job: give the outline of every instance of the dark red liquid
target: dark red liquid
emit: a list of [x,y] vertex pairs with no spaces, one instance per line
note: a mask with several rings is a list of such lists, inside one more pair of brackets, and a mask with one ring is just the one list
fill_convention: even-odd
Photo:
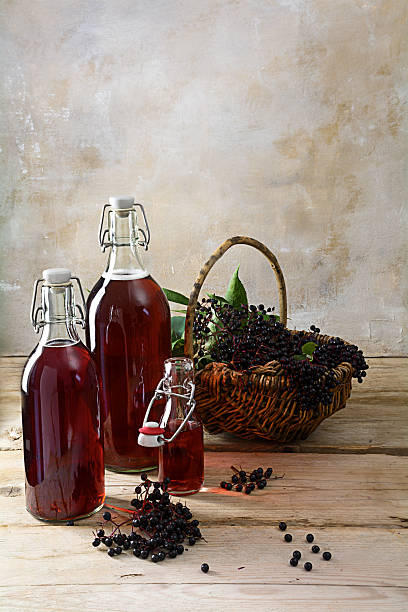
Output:
[[[182,432],[177,436],[173,442],[164,444],[159,450],[159,473],[158,478],[160,482],[166,477],[171,479],[168,489],[169,492],[175,494],[183,494],[194,493],[199,491],[204,481],[204,462],[203,429],[201,424],[196,422],[188,422]],[[165,437],[168,438],[175,432],[182,422],[181,418],[169,422],[166,430]]]
[[[107,280],[102,277],[91,291],[87,304],[87,342],[101,373],[106,416],[104,427],[105,433],[105,466],[116,471],[139,471],[156,467],[158,463],[158,450],[138,446],[137,438],[148,404],[163,373],[163,361],[171,355],[171,337],[170,310],[165,296],[156,282],[150,277],[132,280]],[[152,412],[151,419],[157,418],[161,407],[159,401]]]
[[26,486],[26,507],[35,517],[46,520],[67,520],[89,515],[102,505],[105,497],[104,484],[103,435],[100,413],[99,378],[94,364],[88,351],[81,342],[75,345],[38,347],[28,360],[23,374],[22,413]]

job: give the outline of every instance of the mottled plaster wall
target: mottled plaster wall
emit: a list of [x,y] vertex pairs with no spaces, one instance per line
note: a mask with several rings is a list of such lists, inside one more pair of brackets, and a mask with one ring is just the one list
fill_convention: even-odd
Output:
[[[277,254],[287,278],[290,324],[299,328],[316,322],[324,331],[355,340],[369,355],[405,354],[406,234],[404,159],[408,149],[403,120],[407,57],[407,0],[110,0],[1,0],[1,161],[2,271],[0,275],[2,354],[26,354],[36,342],[28,320],[32,283],[45,266],[70,265],[89,288],[105,264],[96,242],[100,208],[108,194],[131,193],[146,204],[153,235],[148,265],[161,283],[188,293],[201,264],[218,244],[231,235],[246,234],[262,240]],[[245,247],[234,247],[214,271],[207,286],[220,292],[237,262],[253,302],[278,303],[273,277],[261,256]]]

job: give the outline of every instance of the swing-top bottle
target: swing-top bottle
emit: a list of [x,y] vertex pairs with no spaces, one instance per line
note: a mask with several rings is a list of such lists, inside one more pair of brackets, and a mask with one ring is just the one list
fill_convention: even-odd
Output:
[[[100,405],[100,379],[89,351],[81,341],[76,328],[77,324],[85,325],[83,310],[85,306],[84,298],[79,281],[68,269],[46,269],[41,279],[36,282],[32,301],[31,320],[36,332],[42,330],[40,341],[27,360],[22,377],[22,416],[27,510],[37,518],[50,521],[65,521],[88,516],[102,507],[105,498],[104,483],[103,439]],[[83,304],[82,309],[74,300],[74,281],[78,282]],[[41,284],[41,305],[37,306],[37,290]]]
[[[133,197],[109,197],[109,204],[104,206],[100,225],[99,240],[102,250],[110,249],[106,270],[91,291],[87,301],[87,343],[101,372],[105,410],[105,464],[108,469],[121,472],[136,472],[155,468],[158,464],[158,449],[147,449],[138,445],[138,431],[142,424],[146,409],[162,376],[162,363],[171,353],[171,334],[170,309],[166,298],[160,287],[149,274],[141,261],[140,250],[149,246],[150,234],[143,206],[135,203]],[[138,215],[143,217],[143,228],[139,222]],[[105,230],[106,218],[108,226]]]

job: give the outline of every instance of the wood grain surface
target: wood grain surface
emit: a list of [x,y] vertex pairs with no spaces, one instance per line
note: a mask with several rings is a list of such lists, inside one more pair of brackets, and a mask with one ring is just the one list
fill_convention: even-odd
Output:
[[[205,484],[202,492],[186,500],[200,524],[205,539],[173,561],[155,564],[124,554],[113,559],[91,545],[92,531],[101,521],[101,513],[79,522],[73,527],[50,525],[37,521],[26,512],[24,505],[24,477],[20,434],[19,380],[23,359],[7,358],[0,360],[1,383],[0,412],[1,449],[0,454],[0,540],[2,544],[2,570],[0,576],[0,610],[88,611],[131,612],[143,609],[156,611],[275,611],[346,612],[403,611],[408,609],[408,546],[407,359],[370,359],[370,376],[364,385],[356,385],[347,408],[324,423],[308,440],[288,446],[279,453],[270,443],[241,440],[230,436],[206,437]],[[227,476],[230,465],[241,465],[245,469],[269,465],[284,478],[271,481],[265,489],[248,496],[219,489],[219,481]],[[106,472],[107,505],[128,507],[134,487],[140,480],[137,475]],[[304,535],[311,531],[322,550],[331,550],[333,557],[329,563],[311,552]],[[280,520],[286,520],[294,541],[285,543],[277,525]],[[303,551],[302,562],[297,568],[290,567],[288,561],[294,548]],[[211,570],[206,576],[199,570],[202,562],[209,563]],[[313,571],[304,572],[303,562],[307,560],[313,561]]]

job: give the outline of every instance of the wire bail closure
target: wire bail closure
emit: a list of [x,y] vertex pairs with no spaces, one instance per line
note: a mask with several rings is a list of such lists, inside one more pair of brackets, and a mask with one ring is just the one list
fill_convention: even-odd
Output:
[[[44,311],[41,305],[36,308],[38,288],[42,282],[45,287],[66,287],[73,284],[71,281],[76,281],[80,292],[82,302],[82,306],[75,303],[75,307],[78,311],[79,315],[78,317],[74,316],[72,319],[74,323],[79,324],[84,330],[86,326],[86,322],[84,313],[86,312],[86,303],[80,279],[76,276],[71,276],[70,281],[63,283],[52,283],[46,282],[44,278],[40,278],[35,281],[32,298],[31,305],[30,317],[32,325],[36,333],[48,323],[56,322],[58,323],[62,321],[45,321],[44,316]],[[39,319],[40,315],[43,317]]]
[[99,233],[98,235],[100,247],[103,253],[107,248],[115,246],[131,246],[131,239],[129,242],[117,243],[109,239],[109,227],[104,230],[106,210],[108,209],[108,226],[109,226],[111,217],[115,212],[128,213],[133,211],[137,213],[137,207],[139,207],[141,211],[145,228],[137,227],[138,235],[137,244],[142,247],[147,251],[150,240],[150,231],[143,204],[135,203],[129,208],[121,209],[114,209],[109,203],[104,205],[101,215],[99,227]]
[[[190,388],[190,392],[186,394],[177,393],[171,390],[172,386],[168,391],[163,385],[167,377],[163,377],[157,385],[154,395],[149,404],[145,415],[142,428],[139,429],[139,433],[138,444],[144,446],[162,446],[166,443],[171,443],[183,429],[195,409],[196,403],[194,399],[195,384],[189,380],[187,384]],[[163,436],[164,430],[160,428],[157,422],[149,422],[148,418],[155,401],[163,398],[164,396],[166,399],[174,397],[186,400],[186,405],[190,408],[182,423],[172,436],[168,439]]]

